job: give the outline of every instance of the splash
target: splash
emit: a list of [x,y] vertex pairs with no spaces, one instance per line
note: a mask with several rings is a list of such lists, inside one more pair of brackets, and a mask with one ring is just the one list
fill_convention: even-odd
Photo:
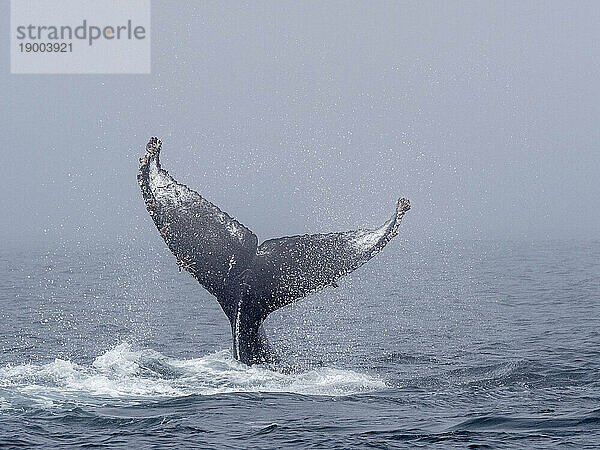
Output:
[[[196,395],[212,395],[239,392],[274,392],[321,396],[343,396],[383,389],[387,386],[380,378],[352,371],[321,367],[300,373],[280,373],[261,366],[247,366],[233,359],[230,351],[224,350],[198,358],[183,360],[173,359],[151,349],[137,349],[127,343],[122,343],[96,358],[90,366],[83,366],[67,360],[57,359],[53,362],[41,365],[27,364],[0,368],[0,395],[20,395],[41,406],[51,406],[57,403],[94,404],[98,402],[123,401],[139,399],[155,399]],[[3,398],[5,408],[9,401]]]

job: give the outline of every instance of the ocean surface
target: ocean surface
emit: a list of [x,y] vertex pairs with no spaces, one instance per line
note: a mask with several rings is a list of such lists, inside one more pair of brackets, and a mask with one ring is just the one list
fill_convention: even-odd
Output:
[[123,242],[106,247],[87,242],[44,250],[25,248],[0,251],[0,446],[147,448],[304,448],[475,447],[489,448],[600,447],[600,241],[525,242],[413,242],[401,234],[383,252],[339,284],[274,313],[266,323],[267,335],[284,360],[280,367],[247,367],[232,359],[230,325],[216,303],[186,272],[179,273],[174,260],[158,236],[150,242]]

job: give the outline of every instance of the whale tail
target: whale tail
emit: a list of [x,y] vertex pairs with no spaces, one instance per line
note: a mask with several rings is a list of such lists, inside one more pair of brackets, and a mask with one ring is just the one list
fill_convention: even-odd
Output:
[[407,199],[399,198],[393,216],[379,228],[335,233],[293,236],[267,240],[259,245],[257,236],[242,224],[194,191],[176,181],[160,166],[161,141],[153,136],[146,146],[146,154],[141,158],[138,179],[147,209],[165,242],[177,259],[177,264],[192,274],[202,286],[215,296],[231,324],[234,357],[247,364],[270,362],[275,358],[270,350],[262,325],[268,314],[326,286],[335,286],[338,279],[359,267],[380,251],[396,235],[401,219],[410,206]]

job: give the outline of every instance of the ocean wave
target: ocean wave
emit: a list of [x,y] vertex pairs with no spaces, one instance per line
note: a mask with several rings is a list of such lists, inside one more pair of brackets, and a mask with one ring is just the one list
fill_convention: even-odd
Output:
[[595,429],[596,425],[600,422],[600,415],[598,410],[594,410],[584,414],[556,415],[549,417],[516,417],[489,415],[490,416],[480,416],[466,420],[453,427],[452,430],[500,429],[501,430],[553,430],[565,428]]
[[39,406],[49,406],[67,402],[75,404],[94,404],[98,401],[165,398],[195,395],[212,395],[239,392],[272,392],[322,396],[343,396],[383,389],[387,387],[380,378],[352,371],[323,367],[295,373],[285,373],[274,371],[262,366],[247,366],[233,359],[230,351],[223,350],[198,358],[181,360],[168,357],[152,349],[138,349],[127,343],[121,343],[95,359],[90,366],[84,366],[67,360],[57,359],[50,363],[38,365],[34,364],[11,365],[0,368],[0,387],[3,397],[3,407],[15,403],[4,398],[17,395],[27,398]]

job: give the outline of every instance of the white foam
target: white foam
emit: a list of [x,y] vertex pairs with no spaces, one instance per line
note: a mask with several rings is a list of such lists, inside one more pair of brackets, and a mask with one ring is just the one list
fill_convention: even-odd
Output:
[[57,359],[51,363],[39,365],[29,364],[0,367],[0,385],[6,390],[20,393],[42,406],[51,406],[57,402],[93,403],[99,399],[125,400],[139,398],[146,399],[195,395],[211,395],[236,392],[274,392],[313,395],[340,396],[372,391],[386,388],[385,383],[379,378],[352,371],[333,368],[319,368],[300,373],[287,374],[273,371],[261,366],[249,367],[233,359],[230,351],[224,350],[199,358],[180,360],[169,358],[155,351],[146,349],[137,349],[124,342],[96,358],[91,366],[82,366],[66,360]]
[[11,404],[5,397],[1,396],[0,397],[0,411],[11,408]]

